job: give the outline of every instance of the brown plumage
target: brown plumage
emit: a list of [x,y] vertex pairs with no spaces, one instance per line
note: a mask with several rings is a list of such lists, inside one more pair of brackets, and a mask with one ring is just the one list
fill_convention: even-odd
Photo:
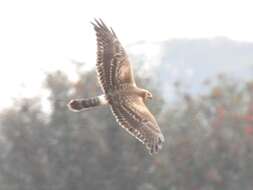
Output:
[[127,130],[132,135],[144,144],[145,144],[151,154],[156,153],[161,149],[164,138],[158,125],[157,122],[152,114],[148,109],[144,103],[147,99],[152,98],[152,94],[148,91],[137,87],[135,82],[132,68],[126,53],[112,28],[108,28],[101,19],[99,20],[95,20],[92,24],[96,32],[97,40],[97,62],[96,66],[98,79],[104,95],[99,96],[87,99],[79,99],[71,100],[68,105],[71,110],[75,111],[79,111],[94,107],[101,105],[110,105],[112,112],[120,126]]

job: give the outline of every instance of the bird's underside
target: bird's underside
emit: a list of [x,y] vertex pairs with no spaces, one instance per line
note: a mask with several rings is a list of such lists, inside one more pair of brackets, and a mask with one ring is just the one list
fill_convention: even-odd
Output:
[[95,20],[93,24],[97,38],[97,62],[96,66],[98,79],[101,87],[104,94],[99,96],[85,99],[72,99],[68,105],[71,111],[81,111],[96,107],[103,105],[109,105],[113,114],[120,126],[127,130],[132,135],[144,144],[145,144],[151,154],[156,153],[161,149],[164,138],[154,117],[150,111],[149,111],[144,102],[148,99],[152,97],[151,93],[146,90],[137,87],[134,78],[132,69],[127,56],[114,31],[105,25],[102,20]]

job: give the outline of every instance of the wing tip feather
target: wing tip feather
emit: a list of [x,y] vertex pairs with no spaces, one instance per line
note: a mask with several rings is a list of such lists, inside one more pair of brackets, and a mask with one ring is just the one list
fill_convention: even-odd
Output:
[[162,147],[162,146],[164,142],[164,137],[162,133],[161,133],[156,137],[154,137],[153,141],[150,145],[149,143],[147,144],[146,145],[148,150],[149,148],[149,154],[152,155],[158,153],[160,149],[161,151]]
[[90,22],[93,26],[95,30],[95,31],[99,32],[97,31],[102,30],[103,32],[107,32],[111,33],[112,36],[116,38],[117,38],[116,34],[112,28],[111,26],[109,29],[101,18],[94,18],[93,21]]

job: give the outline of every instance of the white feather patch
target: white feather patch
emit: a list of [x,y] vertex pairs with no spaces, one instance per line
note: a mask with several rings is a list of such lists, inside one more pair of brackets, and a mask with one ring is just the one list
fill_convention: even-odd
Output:
[[101,105],[105,105],[109,103],[108,102],[105,96],[106,95],[101,95],[99,96],[98,97],[99,101]]

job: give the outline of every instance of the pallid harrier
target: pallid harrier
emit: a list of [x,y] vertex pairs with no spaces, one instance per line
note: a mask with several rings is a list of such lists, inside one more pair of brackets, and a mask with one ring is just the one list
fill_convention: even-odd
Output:
[[161,148],[164,141],[164,137],[154,117],[145,105],[145,101],[152,98],[152,94],[147,90],[137,87],[135,81],[131,65],[129,62],[127,54],[121,45],[115,33],[112,28],[108,28],[101,19],[96,20],[92,24],[96,32],[97,42],[97,62],[96,66],[98,79],[103,92],[103,95],[85,99],[74,99],[69,102],[68,106],[71,111],[81,111],[93,107],[104,105],[109,105],[119,125],[140,141],[146,146],[150,153],[157,153]]

